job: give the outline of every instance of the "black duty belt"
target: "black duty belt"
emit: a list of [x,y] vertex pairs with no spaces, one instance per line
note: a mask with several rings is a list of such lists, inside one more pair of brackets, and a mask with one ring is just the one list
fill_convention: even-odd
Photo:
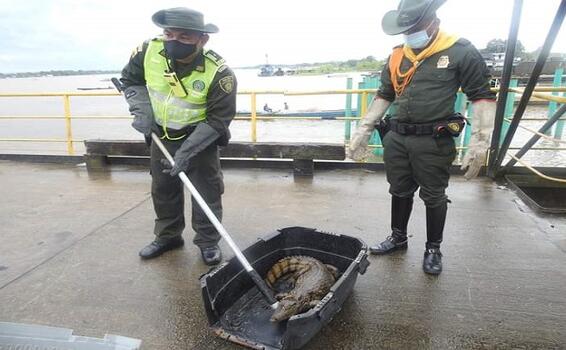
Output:
[[434,130],[435,123],[425,123],[419,124],[405,123],[399,122],[394,119],[390,119],[390,130],[403,135],[432,135]]
[[395,119],[392,119],[388,116],[380,120],[379,124],[376,127],[382,140],[388,131],[393,131],[402,135],[432,135],[432,137],[436,138],[445,136],[458,137],[463,130],[467,122],[464,116],[459,113],[454,113],[446,118],[429,123],[416,124],[410,123],[402,123]]
[[[185,138],[184,137],[189,135],[195,130],[196,126],[197,125],[190,125],[178,130],[167,128],[167,134],[170,138],[175,139],[181,137]],[[152,131],[156,133],[158,137],[162,138],[165,134],[162,126],[156,123],[154,123],[152,130]]]

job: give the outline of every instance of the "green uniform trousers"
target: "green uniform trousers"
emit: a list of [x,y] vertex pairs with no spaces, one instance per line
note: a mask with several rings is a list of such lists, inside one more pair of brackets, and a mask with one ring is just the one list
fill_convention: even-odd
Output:
[[420,188],[419,195],[427,207],[437,207],[447,202],[445,191],[448,185],[450,175],[449,169],[456,156],[456,151],[454,139],[448,136],[438,138],[434,138],[430,135],[403,135],[392,131],[387,133],[383,140],[384,152],[384,162],[387,180],[390,185],[389,192],[394,196],[403,198],[412,197],[415,191]]
[[[160,161],[165,158],[154,141],[151,145],[151,161],[152,187],[151,192],[156,215],[154,231],[157,241],[166,241],[176,237],[180,237],[185,227],[184,204],[184,185],[178,176],[173,177],[166,173],[161,172],[164,168]],[[214,143],[191,159],[186,174],[218,219],[222,220],[222,209],[221,196],[224,191],[223,177],[221,172],[218,146]],[[195,232],[193,243],[203,249],[217,244],[220,239],[220,235],[206,216],[195,200],[192,197],[192,214],[191,219],[192,227]],[[173,156],[184,140],[172,141],[164,139],[162,143]]]

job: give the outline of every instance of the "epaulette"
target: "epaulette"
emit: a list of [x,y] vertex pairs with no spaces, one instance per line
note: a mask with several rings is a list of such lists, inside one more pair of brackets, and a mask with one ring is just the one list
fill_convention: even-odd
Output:
[[132,58],[139,53],[144,51],[147,47],[149,44],[150,40],[145,40],[145,41],[136,47],[132,52],[130,58]]
[[471,43],[470,41],[464,38],[457,39],[459,40],[454,44],[457,44],[465,46],[470,45]]
[[208,50],[205,52],[205,56],[210,59],[217,65],[222,65],[225,61],[221,56],[212,50]]

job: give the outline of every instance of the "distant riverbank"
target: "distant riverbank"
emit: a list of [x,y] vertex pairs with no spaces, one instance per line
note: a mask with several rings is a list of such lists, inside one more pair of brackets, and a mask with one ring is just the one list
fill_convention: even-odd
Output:
[[49,71],[29,72],[7,73],[0,73],[0,78],[17,78],[40,77],[66,76],[88,75],[109,74],[119,74],[121,70],[53,70]]

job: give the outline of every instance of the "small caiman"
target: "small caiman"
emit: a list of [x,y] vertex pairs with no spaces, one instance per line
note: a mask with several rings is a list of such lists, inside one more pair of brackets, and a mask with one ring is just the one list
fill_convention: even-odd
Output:
[[271,318],[271,322],[279,322],[288,319],[294,315],[301,313],[314,306],[328,293],[332,285],[335,283],[338,271],[334,266],[324,264],[320,261],[312,257],[306,256],[289,256],[280,260],[268,271],[266,281],[272,288],[276,281],[282,277],[294,284],[293,288],[287,293],[282,293],[275,295],[279,302],[278,306]]

